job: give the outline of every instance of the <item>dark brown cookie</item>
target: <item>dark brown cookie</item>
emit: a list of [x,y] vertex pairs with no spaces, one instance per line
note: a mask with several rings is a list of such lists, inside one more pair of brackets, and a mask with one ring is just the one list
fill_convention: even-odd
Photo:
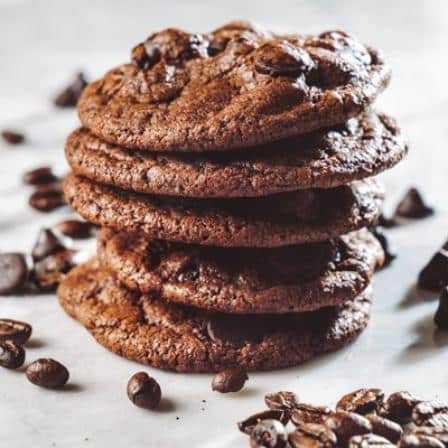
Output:
[[98,237],[98,255],[103,265],[109,267],[126,287],[146,293],[152,293],[164,299],[186,305],[229,313],[241,314],[302,312],[315,310],[324,307],[338,305],[359,295],[369,284],[375,268],[384,262],[384,253],[377,239],[367,230],[363,229],[327,242],[270,249],[219,248],[171,243],[149,239],[143,235],[125,233],[103,228]]
[[96,259],[74,269],[60,286],[58,292],[60,303],[67,313],[79,321],[89,330],[99,343],[121,356],[155,367],[186,372],[219,371],[225,368],[239,366],[248,370],[265,370],[297,365],[321,353],[339,349],[353,340],[366,326],[370,311],[371,292],[369,288],[352,302],[347,302],[344,306],[326,309],[312,313],[276,315],[239,316],[208,312],[166,303],[153,296],[133,293],[120,284],[109,270],[101,268]]
[[74,172],[97,182],[139,192],[157,194],[193,197],[250,197],[308,188],[329,188],[343,185],[362,178],[369,177],[393,166],[405,156],[407,147],[394,120],[384,115],[368,112],[359,117],[348,120],[345,125],[264,145],[249,151],[238,151],[200,155],[190,154],[163,154],[129,150],[105,143],[87,130],[82,128],[74,131],[68,139],[65,150],[67,159]]
[[390,71],[377,51],[363,45],[343,31],[328,31],[317,36],[277,35],[255,28],[251,24],[237,22],[228,24],[209,34],[192,34],[176,29],[167,29],[151,35],[145,42],[135,47],[132,54],[133,63],[117,66],[85,89],[78,104],[80,117],[84,126],[109,143],[154,151],[186,151],[223,150],[257,145],[308,132],[341,123],[365,110],[389,82]]
[[371,224],[378,218],[383,198],[383,190],[374,179],[368,179],[334,189],[320,190],[303,190],[258,198],[219,199],[198,199],[154,196],[133,193],[98,184],[79,176],[69,175],[64,184],[66,198],[72,207],[88,221],[104,226],[136,233],[141,232],[152,238],[173,241],[225,247],[273,247],[322,241]]

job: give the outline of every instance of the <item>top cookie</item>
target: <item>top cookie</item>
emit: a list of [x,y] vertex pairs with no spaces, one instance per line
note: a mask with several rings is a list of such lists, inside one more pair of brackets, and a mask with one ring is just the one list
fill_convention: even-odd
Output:
[[85,88],[78,104],[82,124],[105,141],[127,147],[158,151],[189,151],[222,150],[252,146],[312,131],[341,123],[363,111],[387,84],[390,77],[390,71],[377,51],[360,43],[343,31],[329,31],[316,36],[277,35],[242,22],[232,22],[208,34],[191,34],[175,29],[169,29],[153,34],[143,43],[132,50],[132,63],[119,66]]

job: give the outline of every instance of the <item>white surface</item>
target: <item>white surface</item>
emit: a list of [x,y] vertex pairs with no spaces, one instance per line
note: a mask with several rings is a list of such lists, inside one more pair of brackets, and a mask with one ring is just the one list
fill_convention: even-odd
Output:
[[0,143],[0,250],[29,250],[40,226],[56,223],[67,211],[43,215],[29,209],[26,202],[29,191],[19,183],[23,170],[48,162],[64,170],[63,139],[77,123],[74,111],[55,111],[48,100],[71,76],[76,69],[83,68],[93,77],[129,57],[130,48],[155,30],[174,25],[194,30],[205,30],[233,18],[247,18],[282,29],[312,31],[342,27],[384,50],[394,70],[394,81],[381,99],[381,108],[396,115],[409,136],[412,151],[407,161],[385,176],[390,193],[389,206],[411,184],[420,185],[438,208],[436,217],[390,231],[390,238],[396,244],[399,256],[392,268],[377,274],[375,300],[370,327],[357,342],[345,350],[299,367],[273,373],[252,374],[243,393],[224,396],[210,391],[211,375],[181,375],[145,369],[160,382],[166,401],[164,409],[158,412],[146,412],[133,407],[126,398],[125,387],[129,376],[142,368],[109,353],[99,346],[81,326],[68,318],[58,306],[54,296],[0,298],[0,316],[21,319],[32,323],[35,333],[26,353],[29,361],[42,356],[51,356],[66,364],[71,373],[71,386],[59,393],[41,390],[27,382],[23,372],[0,371],[0,447],[18,448],[23,446],[42,447],[245,447],[248,441],[235,428],[236,421],[263,407],[263,397],[266,392],[283,389],[294,389],[305,400],[330,404],[341,394],[362,386],[380,386],[388,392],[405,388],[429,398],[437,396],[448,400],[446,360],[448,336],[435,331],[431,320],[437,303],[414,288],[417,272],[447,235],[448,99],[446,49],[448,38],[448,2],[440,1],[268,1],[135,1],[0,0],[0,127],[14,126],[25,131],[28,137],[27,145],[12,148]]

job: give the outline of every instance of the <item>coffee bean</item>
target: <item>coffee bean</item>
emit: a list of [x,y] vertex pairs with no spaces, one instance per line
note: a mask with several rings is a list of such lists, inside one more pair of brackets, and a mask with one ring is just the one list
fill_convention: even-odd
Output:
[[257,50],[257,54],[254,61],[256,71],[262,74],[268,74],[272,76],[278,76],[282,75],[297,76],[303,73],[308,73],[315,65],[309,54],[304,50],[293,45],[285,40],[280,42],[265,44]]
[[269,409],[255,414],[249,417],[244,420],[237,423],[238,427],[240,431],[246,434],[250,434],[255,426],[260,422],[266,420],[276,420],[280,421],[284,425],[288,424],[289,418],[289,413],[281,410],[273,410]]
[[299,425],[305,423],[323,423],[326,419],[331,413],[331,409],[327,407],[323,406],[317,406],[309,404],[301,403],[291,412],[291,420],[295,425]]
[[45,185],[53,183],[57,181],[58,179],[49,166],[43,166],[28,171],[24,173],[22,179],[24,184],[31,185]]
[[395,422],[375,414],[365,415],[371,424],[372,428],[372,432],[377,435],[381,436],[393,443],[397,443],[401,437],[403,433],[401,426]]
[[448,447],[448,429],[446,428],[441,428],[426,426],[422,426],[424,427],[417,427],[411,432],[416,435],[420,435],[432,437],[438,440],[443,443],[445,447]]
[[409,435],[403,436],[398,445],[399,448],[444,448],[444,444],[435,438],[428,436],[424,435],[420,435],[411,434]]
[[60,388],[66,384],[69,378],[69,373],[65,366],[50,358],[42,358],[35,361],[28,366],[26,370],[26,376],[31,383],[44,388],[55,389]]
[[11,369],[15,369],[22,366],[25,360],[25,351],[22,346],[10,340],[0,342],[0,366]]
[[146,42],[147,43],[142,43],[133,48],[131,55],[132,62],[139,68],[144,70],[148,70],[151,68],[161,60],[161,53],[159,47],[156,45]]
[[277,420],[263,420],[256,425],[253,429],[250,436],[250,444],[251,448],[283,448],[287,446],[288,438],[285,427]]
[[21,253],[0,253],[0,295],[4,295],[14,293],[22,289],[26,282],[28,275],[28,269],[25,257],[25,255]]
[[403,391],[393,393],[385,400],[381,409],[380,410],[380,415],[393,421],[400,423],[404,423],[410,420],[411,418],[413,408],[421,401],[417,398],[413,396],[408,392]]
[[398,205],[395,211],[395,216],[406,218],[417,219],[425,218],[434,214],[434,209],[426,204],[420,192],[416,188],[412,188],[407,191],[405,195]]
[[448,428],[448,405],[436,400],[431,401],[423,401],[419,403],[413,408],[412,413],[412,421],[418,426],[431,426],[441,428]]
[[130,401],[135,405],[141,408],[150,409],[155,409],[160,404],[161,398],[161,389],[156,380],[144,372],[138,372],[131,377],[127,385],[127,394]]
[[370,229],[373,234],[377,239],[381,245],[385,255],[384,267],[390,265],[397,256],[393,250],[392,250],[389,242],[386,236],[383,231],[379,228],[375,227]]
[[31,280],[38,289],[42,291],[52,291],[58,286],[65,277],[65,276],[75,265],[74,259],[75,251],[71,250],[63,250],[46,257],[36,263],[35,264],[31,273]]
[[66,203],[62,189],[61,184],[55,183],[57,184],[52,184],[38,187],[34,191],[29,198],[29,205],[33,208],[39,211],[45,212],[49,212],[55,209],[66,205]]
[[64,235],[69,237],[73,239],[85,239],[91,237],[96,226],[88,222],[74,219],[65,220],[58,223],[56,227],[58,231]]
[[53,254],[65,249],[65,247],[62,242],[51,230],[46,228],[42,228],[39,232],[37,239],[32,250],[32,256],[34,260],[41,260],[46,257]]
[[223,393],[236,392],[240,391],[244,386],[245,383],[248,379],[247,371],[239,367],[234,368],[228,369],[218,373],[213,377],[212,384],[212,390]]
[[373,388],[369,389],[362,388],[364,389],[359,389],[343,396],[338,402],[336,406],[336,410],[346,411],[361,414],[367,414],[378,410],[383,401],[384,393],[382,390]]
[[352,436],[365,434],[371,432],[372,428],[370,422],[365,417],[351,412],[343,411],[335,411],[325,421],[325,423],[336,435],[340,446],[345,447]]
[[448,286],[442,289],[439,300],[438,308],[434,317],[434,321],[438,328],[442,330],[448,330]]
[[289,434],[288,439],[290,448],[332,448],[332,445],[326,445],[310,436],[306,436],[300,433],[294,431]]
[[330,448],[336,446],[337,442],[337,437],[335,433],[325,425],[321,424],[311,423],[299,424],[294,432],[295,436],[290,437],[290,440],[293,439],[296,446],[300,446],[297,439],[300,436],[310,438],[314,440],[317,446]]
[[418,279],[418,285],[419,287],[433,291],[439,291],[443,286],[448,285],[448,240],[442,247],[430,260],[420,273]]
[[281,391],[276,393],[272,393],[265,395],[265,402],[268,408],[272,409],[291,410],[297,408],[299,405],[299,398],[295,393],[286,391]]
[[0,319],[0,342],[8,341],[12,341],[19,345],[23,345],[30,337],[33,330],[30,324],[16,320],[10,319]]
[[8,143],[12,145],[16,145],[21,143],[25,140],[25,136],[21,133],[16,131],[10,130],[6,130],[6,129],[1,132],[1,134],[4,140]]
[[368,448],[372,447],[379,448],[392,448],[396,446],[396,445],[392,443],[388,440],[380,436],[373,434],[366,434],[354,436],[350,439],[348,444],[348,448]]
[[82,92],[87,85],[87,82],[84,74],[80,72],[76,76],[73,82],[63,90],[56,96],[54,100],[54,104],[58,107],[64,108],[69,107],[76,107],[79,98]]

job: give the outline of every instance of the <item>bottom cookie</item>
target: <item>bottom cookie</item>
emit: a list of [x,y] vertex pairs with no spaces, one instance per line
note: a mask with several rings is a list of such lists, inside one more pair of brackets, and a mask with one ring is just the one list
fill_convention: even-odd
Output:
[[67,313],[79,321],[88,329],[98,342],[113,352],[130,359],[159,368],[185,372],[211,372],[238,365],[249,370],[266,370],[294,366],[323,353],[339,349],[351,342],[366,326],[369,318],[372,292],[370,287],[352,301],[338,307],[322,309],[311,313],[280,315],[244,315],[238,316],[206,311],[167,303],[151,295],[132,292],[120,284],[112,272],[100,266],[99,261],[95,258],[71,271],[57,290],[60,303]]

